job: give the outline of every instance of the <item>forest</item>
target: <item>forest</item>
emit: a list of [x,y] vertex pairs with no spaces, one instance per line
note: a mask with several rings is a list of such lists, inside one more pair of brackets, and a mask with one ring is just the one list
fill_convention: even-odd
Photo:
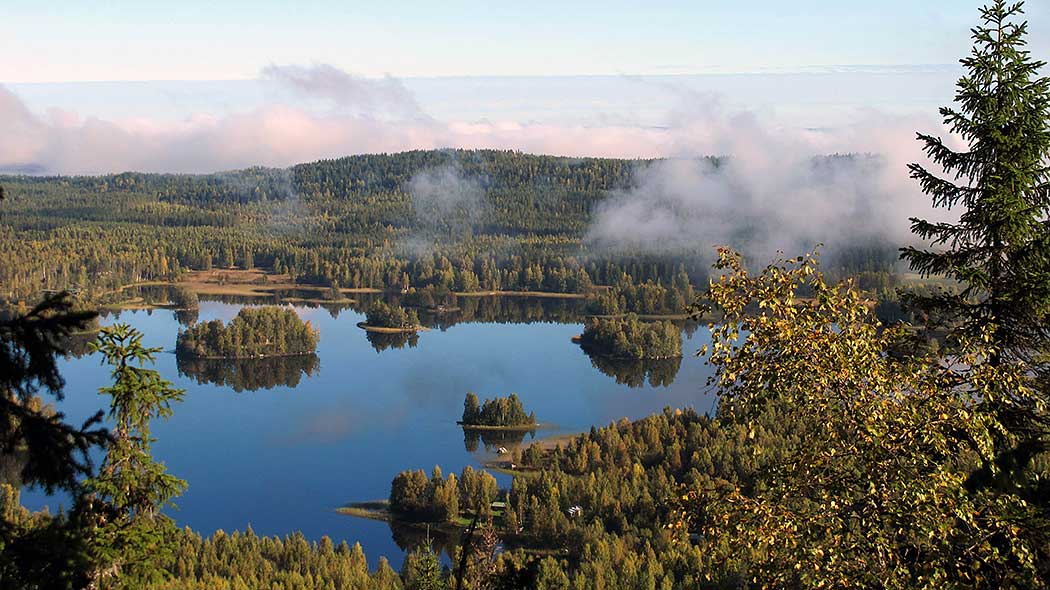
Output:
[[[346,158],[277,170],[253,169],[212,176],[122,175],[86,178],[6,178],[0,276],[10,298],[32,300],[41,289],[83,287],[91,299],[130,281],[174,278],[186,268],[265,266],[332,289],[360,286],[443,295],[472,288],[591,292],[600,315],[589,320],[581,343],[604,355],[636,358],[681,356],[681,331],[668,321],[643,322],[638,314],[679,310],[705,322],[712,338],[698,354],[712,371],[705,385],[719,400],[711,414],[676,407],[634,422],[625,419],[564,439],[517,446],[501,467],[511,479],[504,491],[486,471],[402,470],[391,483],[389,509],[407,520],[438,523],[462,532],[445,565],[429,542],[409,551],[400,573],[381,560],[372,571],[360,547],[294,534],[281,538],[217,531],[208,537],[177,527],[165,510],[190,486],[153,457],[154,425],[173,416],[185,394],[153,368],[161,349],[146,347],[143,334],[127,324],[97,325],[97,314],[65,293],[48,293],[39,303],[4,308],[0,320],[0,581],[12,588],[303,588],[604,590],[698,588],[1030,589],[1050,587],[1050,225],[1050,82],[1027,49],[1023,4],[992,0],[981,12],[953,106],[940,111],[963,147],[923,132],[916,137],[931,161],[910,166],[911,178],[936,207],[962,210],[954,222],[911,219],[915,241],[896,252],[913,272],[957,288],[916,290],[874,303],[870,291],[893,286],[879,268],[854,277],[812,251],[756,264],[734,249],[720,247],[709,270],[694,262],[576,256],[586,213],[605,189],[630,183],[633,165],[621,160],[553,158],[512,153],[432,151]],[[289,311],[271,307],[182,332],[178,341],[193,354],[312,350],[319,335]],[[483,187],[491,205],[474,225],[417,215],[404,193],[405,182],[423,167],[445,164],[452,158]],[[58,361],[84,332],[110,378],[98,391],[107,408],[85,422],[71,422],[51,404],[65,394]],[[516,395],[484,403],[468,393],[463,421],[517,421],[526,415]],[[61,511],[32,513],[19,504],[22,485],[68,492],[72,504]],[[395,244],[417,228],[448,241],[441,253],[401,257]]]
[[320,333],[307,321],[302,321],[292,309],[273,306],[242,308],[234,319],[225,325],[220,319],[199,323],[179,332],[176,347],[176,353],[202,359],[241,359],[311,354],[315,352]]
[[586,322],[584,332],[579,338],[579,343],[589,354],[617,359],[670,359],[682,356],[681,332],[673,323],[666,321],[645,322],[640,320],[636,314],[630,314],[619,318],[606,318],[592,317]]
[[457,523],[462,515],[478,516],[483,519],[492,519],[492,504],[498,497],[497,482],[492,475],[483,470],[475,470],[467,465],[458,478],[453,474],[444,477],[439,467],[435,467],[429,479],[423,470],[403,471],[392,480],[389,500],[391,512],[399,518],[440,523]]
[[[303,164],[287,169],[256,168],[211,175],[166,175],[131,173],[93,177],[0,176],[7,193],[0,215],[0,300],[32,300],[45,291],[67,289],[97,302],[119,301],[121,287],[145,282],[181,280],[191,271],[218,269],[264,270],[300,284],[329,289],[376,289],[408,295],[409,303],[423,307],[446,305],[449,294],[471,292],[507,292],[593,294],[598,286],[617,286],[596,303],[597,313],[684,313],[696,286],[706,282],[709,262],[694,257],[591,248],[584,238],[594,210],[617,189],[628,188],[651,161],[543,156],[487,150],[438,150],[349,157]],[[410,181],[419,174],[451,169],[466,183],[480,187],[481,198],[468,213],[435,211],[411,193]],[[897,258],[892,243],[828,253],[828,265],[844,274],[864,272],[872,286],[889,282]]]

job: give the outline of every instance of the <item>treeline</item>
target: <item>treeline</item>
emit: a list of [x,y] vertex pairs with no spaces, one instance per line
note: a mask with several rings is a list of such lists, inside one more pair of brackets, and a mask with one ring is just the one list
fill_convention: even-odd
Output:
[[461,424],[467,426],[511,427],[522,426],[536,426],[535,414],[526,412],[520,399],[514,392],[506,397],[499,397],[492,399],[487,399],[480,406],[478,396],[472,392],[468,392],[465,398]]
[[334,588],[361,590],[400,590],[403,586],[399,575],[382,556],[372,572],[361,546],[356,543],[351,547],[344,541],[336,545],[326,536],[315,542],[307,541],[300,532],[283,537],[257,537],[250,527],[243,533],[227,534],[220,530],[207,539],[188,529],[181,530],[174,540],[174,563],[169,572],[170,578],[150,587],[154,590],[196,590],[202,588],[213,590],[330,590]]
[[448,523],[457,523],[461,516],[468,513],[487,520],[492,516],[491,504],[497,499],[499,491],[495,477],[483,470],[475,470],[469,466],[465,467],[458,478],[453,473],[444,478],[439,467],[435,466],[430,478],[421,469],[400,472],[392,481],[389,502],[391,513],[400,518],[417,521]]
[[673,314],[684,314],[687,310],[687,306],[695,299],[695,292],[688,275],[683,268],[673,277],[669,286],[665,287],[658,281],[648,281],[634,285],[626,276],[610,289],[598,292],[588,308],[591,314],[598,315],[619,315],[630,313],[646,315]]
[[304,321],[291,309],[273,306],[263,307],[243,307],[229,324],[216,320],[197,324],[179,333],[176,346],[177,353],[200,358],[253,358],[275,356],[310,354],[315,352],[320,333],[308,321]]
[[580,338],[580,344],[588,353],[616,358],[631,359],[664,359],[680,357],[682,353],[681,330],[672,323],[667,321],[643,322],[634,313],[621,318],[591,318],[586,322],[584,331]]
[[[8,192],[0,222],[0,297],[33,298],[43,289],[80,288],[97,298],[123,285],[141,281],[175,279],[187,271],[217,268],[262,268],[310,285],[397,290],[437,287],[451,291],[541,291],[588,294],[595,285],[658,283],[673,292],[625,311],[679,310],[690,298],[684,285],[704,284],[708,275],[706,262],[665,256],[592,251],[583,240],[594,209],[614,189],[630,186],[647,161],[564,158],[477,149],[473,151],[429,151],[357,156],[299,165],[287,170],[255,169],[212,175],[163,175],[130,173],[97,177],[1,177]],[[453,165],[457,175],[479,187],[482,194],[477,214],[465,222],[417,215],[408,185],[413,176]],[[837,257],[845,271],[892,271],[896,249],[862,244],[856,253]]]

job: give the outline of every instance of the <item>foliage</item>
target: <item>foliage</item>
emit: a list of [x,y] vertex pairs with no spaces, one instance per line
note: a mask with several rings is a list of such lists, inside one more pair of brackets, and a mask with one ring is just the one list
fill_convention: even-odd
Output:
[[85,517],[88,521],[91,559],[96,565],[92,583],[103,588],[137,588],[161,578],[172,557],[169,544],[176,529],[172,520],[159,512],[185,489],[187,483],[167,473],[163,464],[155,461],[151,454],[152,437],[150,423],[153,419],[170,417],[172,404],[181,400],[184,392],[174,388],[155,371],[143,367],[147,363],[152,363],[159,348],[148,348],[142,345],[143,335],[127,324],[102,328],[94,350],[102,354],[104,363],[112,367],[113,386],[100,388],[99,393],[111,397],[109,417],[114,423],[112,438],[99,473],[86,482]]
[[710,327],[713,335],[709,359],[716,371],[712,379],[720,396],[719,415],[725,422],[749,427],[769,408],[791,407],[794,438],[783,442],[782,457],[754,475],[752,483],[692,492],[693,522],[705,545],[742,569],[760,587],[812,587],[841,586],[883,588],[1030,587],[1048,582],[1039,571],[1046,547],[1045,522],[1037,510],[1012,491],[972,493],[965,484],[975,463],[990,456],[995,437],[1008,436],[988,404],[1007,404],[1034,397],[1022,367],[978,362],[988,351],[986,341],[963,343],[953,364],[930,357],[887,354],[905,334],[902,328],[885,328],[872,318],[853,284],[826,285],[813,257],[800,257],[751,277],[735,254],[722,249],[718,268],[728,271],[708,289],[707,297],[726,317]]
[[477,471],[467,465],[458,479],[453,473],[444,478],[439,467],[435,467],[432,475],[429,479],[422,470],[404,471],[398,474],[391,483],[390,502],[390,511],[399,517],[419,521],[442,522],[455,522],[463,512],[486,517],[491,516],[491,503],[496,499],[498,490],[495,478],[484,470]]
[[681,357],[681,334],[679,328],[669,321],[646,322],[640,321],[636,315],[630,314],[622,318],[591,318],[586,324],[584,332],[581,337],[581,345],[590,353],[616,358],[633,359],[660,359]]
[[[1027,23],[1021,21],[1024,6],[997,0],[981,10],[981,24],[972,30],[974,45],[970,56],[960,61],[967,72],[957,83],[956,108],[941,108],[945,124],[968,145],[965,152],[954,151],[939,138],[920,134],[927,155],[945,171],[943,178],[914,163],[911,172],[936,207],[964,207],[957,223],[934,223],[913,218],[913,233],[941,248],[935,251],[904,248],[901,256],[924,275],[946,275],[964,286],[960,293],[913,298],[919,308],[936,311],[949,322],[950,335],[964,343],[981,337],[989,340],[987,356],[979,361],[992,364],[1021,362],[1043,377],[1041,404],[1022,405],[1017,399],[995,409],[1010,433],[996,440],[996,468],[1008,470],[1009,485],[1021,485],[1033,459],[1050,449],[1050,420],[1041,405],[1050,402],[1050,291],[1050,125],[1050,80],[1039,73],[1046,63],[1032,59],[1027,46]],[[973,482],[978,485],[1005,485],[1004,476],[994,476],[990,465]],[[1028,491],[1029,498],[1050,509],[1045,488],[1038,486]]]
[[405,329],[417,329],[419,326],[419,319],[415,311],[397,306],[391,306],[382,301],[376,300],[368,309],[366,315],[366,324],[370,326],[379,327]]
[[294,533],[282,539],[277,537],[258,537],[250,527],[245,532],[228,534],[220,530],[207,540],[186,528],[177,535],[174,564],[170,569],[172,578],[149,586],[150,590],[195,590],[201,588],[213,590],[327,590],[334,588],[353,590],[401,590],[401,579],[382,557],[375,571],[371,573],[360,543],[349,547],[345,541],[335,546],[327,536],[316,542],[307,541],[301,533]]
[[28,312],[0,312],[0,466],[4,467],[0,474],[0,579],[6,587],[37,588],[65,588],[84,584],[89,566],[82,528],[64,516],[52,517],[45,513],[31,514],[19,505],[21,486],[39,486],[48,491],[64,490],[75,495],[80,492],[80,478],[92,471],[89,450],[109,441],[106,430],[100,426],[101,411],[80,426],[67,423],[64,416],[45,403],[41,395],[45,393],[58,400],[62,400],[64,382],[57,368],[57,357],[66,353],[72,337],[91,325],[95,317],[94,312],[78,310],[75,302],[65,293],[49,297]]
[[249,358],[273,356],[309,354],[314,353],[319,339],[319,333],[308,321],[304,321],[291,309],[273,306],[255,308],[243,307],[229,324],[225,325],[219,320],[197,324],[179,333],[176,348],[178,353],[200,358]]
[[461,421],[463,425],[502,427],[527,426],[534,426],[536,422],[535,413],[526,413],[520,398],[514,392],[506,397],[499,397],[492,399],[487,399],[480,406],[477,397],[473,392],[468,392],[464,402],[464,410]]

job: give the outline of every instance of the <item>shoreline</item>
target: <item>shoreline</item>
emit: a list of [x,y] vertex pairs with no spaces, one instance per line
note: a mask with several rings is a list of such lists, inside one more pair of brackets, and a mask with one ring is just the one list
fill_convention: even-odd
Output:
[[[131,288],[154,286],[170,286],[186,288],[195,292],[199,295],[224,295],[258,297],[272,296],[274,291],[287,290],[329,290],[327,286],[298,283],[291,280],[287,274],[278,275],[256,269],[213,269],[188,271],[185,277],[177,281],[160,281],[156,280],[136,282],[123,285],[108,292],[115,293]],[[565,293],[541,291],[481,290],[482,291],[453,292],[454,295],[464,297],[499,297],[503,296],[572,299],[585,299],[592,298],[594,294],[578,293]],[[339,288],[342,294],[400,294],[399,290],[388,290],[371,287]],[[606,286],[595,286],[596,291],[610,289]]]
[[373,326],[363,322],[358,322],[356,326],[368,332],[389,334],[412,333],[416,333],[429,330],[430,329],[423,326],[418,326],[406,328],[400,328],[377,326]]
[[460,421],[456,421],[456,424],[460,426],[465,430],[499,430],[506,431],[527,432],[539,430],[544,426],[540,423],[534,423],[530,425],[511,425],[505,426],[491,425],[469,424]]
[[240,356],[203,356],[185,352],[181,353],[176,349],[175,353],[185,355],[194,360],[260,360],[272,358],[280,358],[302,356],[316,355],[316,351],[291,353],[268,354],[264,355]]

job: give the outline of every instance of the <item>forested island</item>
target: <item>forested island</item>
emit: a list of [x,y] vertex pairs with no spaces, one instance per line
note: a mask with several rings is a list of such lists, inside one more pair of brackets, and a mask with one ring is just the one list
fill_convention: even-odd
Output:
[[535,414],[526,412],[520,399],[515,392],[506,397],[499,397],[492,399],[486,399],[483,404],[479,404],[478,396],[472,392],[468,392],[465,397],[463,414],[459,424],[467,428],[493,428],[526,429],[536,426]]
[[282,307],[243,307],[228,325],[219,320],[199,323],[179,333],[176,348],[177,353],[205,359],[239,359],[314,354],[319,340],[319,332],[307,321],[302,320],[293,310]]
[[583,334],[575,339],[590,354],[619,359],[669,359],[682,357],[681,330],[670,321],[661,321],[647,322],[639,320],[636,314],[629,314],[625,317],[609,318],[592,318],[588,320]]
[[377,300],[369,306],[366,312],[366,320],[359,325],[368,331],[395,333],[400,332],[416,332],[422,329],[416,310],[391,305]]

